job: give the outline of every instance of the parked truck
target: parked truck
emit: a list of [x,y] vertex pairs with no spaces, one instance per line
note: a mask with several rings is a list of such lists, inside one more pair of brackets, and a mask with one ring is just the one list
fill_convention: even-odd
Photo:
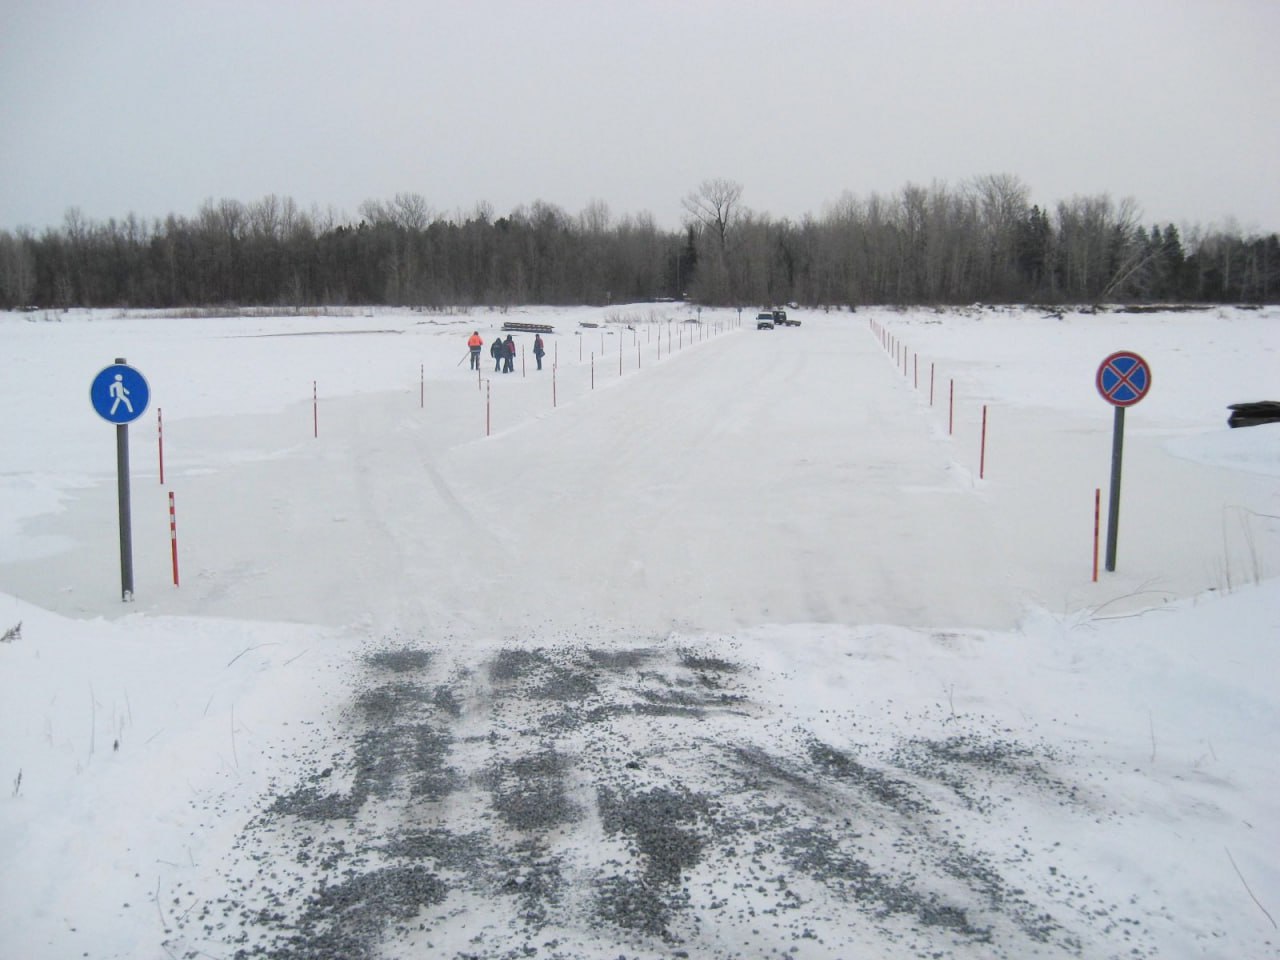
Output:
[[789,319],[785,310],[779,309],[772,310],[773,321],[776,326],[801,326],[801,321],[797,319]]

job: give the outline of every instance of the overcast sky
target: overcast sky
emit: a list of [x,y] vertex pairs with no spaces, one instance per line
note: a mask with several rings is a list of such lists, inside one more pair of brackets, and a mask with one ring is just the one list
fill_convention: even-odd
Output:
[[447,215],[487,202],[498,216],[539,199],[577,215],[593,199],[605,202],[615,218],[648,210],[662,228],[679,226],[682,199],[709,177],[739,181],[746,206],[777,218],[820,214],[846,191],[858,197],[992,173],[1016,174],[1042,206],[1079,194],[1134,198],[1146,223],[1224,225],[1232,217],[1245,232],[1280,230],[1280,7],[1278,0],[642,0],[480,0],[163,0],[0,0],[0,228],[59,226],[73,205],[91,219],[193,215],[207,198],[256,201],[269,193],[354,216],[363,200],[416,192]]

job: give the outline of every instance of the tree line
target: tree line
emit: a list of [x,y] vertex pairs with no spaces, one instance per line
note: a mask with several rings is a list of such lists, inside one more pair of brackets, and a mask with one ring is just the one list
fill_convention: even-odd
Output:
[[743,205],[743,185],[725,178],[705,181],[682,200],[686,218],[681,230],[660,230],[649,213],[614,217],[606,204],[595,200],[576,216],[541,200],[497,218],[486,203],[467,214],[441,215],[418,193],[365,202],[354,220],[314,209],[305,213],[291,198],[207,201],[193,217],[91,221],[73,207],[59,228],[0,230],[0,307],[133,307],[387,305],[424,307],[603,304],[683,297],[711,305],[822,305],[998,303],[1193,302],[1275,303],[1280,295],[1280,236],[1244,236],[1236,226],[1181,232],[1173,224],[1144,226],[1134,204],[1104,195],[1071,197],[1049,210],[1029,202],[1029,189],[1015,176],[1002,174],[977,177],[958,186],[909,184],[893,195],[843,196],[818,216],[778,220]]

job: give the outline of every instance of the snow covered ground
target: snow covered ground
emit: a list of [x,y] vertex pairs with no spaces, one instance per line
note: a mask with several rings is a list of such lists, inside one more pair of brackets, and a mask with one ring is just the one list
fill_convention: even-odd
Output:
[[[0,956],[29,958],[300,957],[1256,957],[1280,955],[1280,780],[1273,746],[1280,716],[1280,424],[1229,431],[1227,403],[1280,398],[1280,309],[1047,316],[1035,309],[793,311],[803,326],[758,332],[732,312],[665,304],[453,314],[345,308],[317,316],[179,318],[120,311],[0,314],[6,373],[0,388],[0,770]],[[1105,537],[1113,412],[1094,386],[1100,360],[1122,348],[1142,354],[1154,373],[1150,396],[1128,410],[1116,571],[1093,580],[1094,498],[1100,489]],[[88,384],[118,357],[148,377],[152,405],[130,429],[135,597],[121,602],[114,428],[92,411]],[[544,371],[537,371],[524,333],[514,375],[467,370],[464,340],[475,329],[489,342],[505,319],[554,324]],[[175,498],[180,586],[173,585],[169,493]]]

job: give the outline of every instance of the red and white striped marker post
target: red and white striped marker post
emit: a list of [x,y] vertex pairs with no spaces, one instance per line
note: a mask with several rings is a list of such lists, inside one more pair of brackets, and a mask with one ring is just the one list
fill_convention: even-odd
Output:
[[163,487],[164,481],[164,458],[163,439],[162,416],[161,408],[157,407],[158,446],[159,472],[159,482]]
[[425,408],[425,365],[423,362],[420,366],[420,408]]
[[485,433],[486,437],[491,436],[491,381],[485,381],[486,387],[485,422]]
[[591,355],[590,364],[590,379],[591,389],[594,390],[594,351]]
[[552,385],[553,409],[557,407],[557,379],[556,379],[558,364],[553,364],[552,369]]
[[932,407],[934,403],[935,370],[935,363],[931,362],[930,367],[930,380],[929,405]]
[[313,437],[318,438],[318,401],[316,381],[313,380]]
[[1095,506],[1094,515],[1093,548],[1092,582],[1098,582],[1099,564],[1100,530],[1100,488],[1095,488]]
[[168,494],[171,544],[172,571],[173,583],[175,587],[179,587],[179,571],[176,526],[176,517],[174,493],[171,490]]
[[982,410],[982,420],[980,450],[980,462],[979,479],[984,479],[985,471],[985,457],[986,445],[987,423],[987,405],[984,404]]
[[949,402],[949,417],[948,434],[953,436],[954,426],[954,379],[950,379]]

